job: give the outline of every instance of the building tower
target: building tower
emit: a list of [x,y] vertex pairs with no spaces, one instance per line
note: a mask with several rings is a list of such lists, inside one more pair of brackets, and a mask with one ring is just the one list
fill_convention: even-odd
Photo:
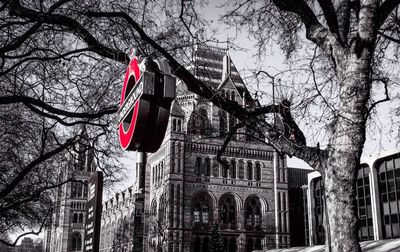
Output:
[[[157,152],[148,156],[147,168],[150,183],[147,189],[148,211],[147,245],[148,251],[208,251],[213,225],[218,223],[224,244],[225,251],[245,251],[290,246],[289,227],[287,173],[285,156],[276,153],[272,147],[264,143],[264,137],[249,129],[241,129],[235,134],[222,156],[222,163],[217,161],[217,154],[230,130],[236,125],[237,119],[228,114],[210,102],[187,90],[185,83],[177,81],[177,97],[173,104],[169,126],[163,144]],[[194,58],[194,65],[190,68],[197,78],[204,80],[207,84],[215,88],[226,98],[250,108],[260,105],[252,98],[234,65],[226,49],[207,46],[196,46]]]
[[83,129],[81,135],[82,140],[78,146],[77,153],[74,155],[67,154],[68,165],[61,170],[60,182],[71,180],[58,189],[55,201],[57,205],[52,218],[52,222],[46,231],[44,240],[46,252],[56,252],[83,251],[84,229],[86,205],[87,201],[88,191],[87,181],[96,169],[94,162],[94,154],[93,147],[91,146],[85,129]]

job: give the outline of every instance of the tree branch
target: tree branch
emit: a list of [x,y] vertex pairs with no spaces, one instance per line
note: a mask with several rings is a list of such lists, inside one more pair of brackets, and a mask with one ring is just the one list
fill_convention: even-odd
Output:
[[20,171],[17,176],[13,178],[9,184],[0,192],[0,199],[4,198],[5,197],[16,188],[17,185],[23,180],[26,175],[28,175],[31,170],[39,164],[43,162],[73,145],[78,141],[74,138],[69,138],[66,142],[54,149],[44,154],[39,156],[34,160],[31,162]]
[[378,31],[378,34],[385,38],[386,39],[387,39],[398,44],[400,44],[400,39],[392,38],[394,37],[384,34],[384,32]]
[[0,105],[5,104],[22,103],[26,105],[29,104],[39,107],[51,113],[69,117],[77,118],[92,119],[96,119],[108,114],[115,114],[118,110],[117,106],[106,108],[94,113],[86,112],[78,113],[80,112],[71,112],[56,108],[38,99],[31,97],[23,95],[13,95],[11,96],[0,96]]
[[400,0],[386,0],[386,1],[382,3],[379,7],[377,12],[378,14],[378,24],[377,28],[381,27],[386,20],[390,13],[400,4]]
[[[324,49],[326,42],[326,38],[328,35],[328,30],[319,22],[312,9],[308,6],[306,2],[302,0],[290,1],[292,0],[273,0],[274,4],[281,10],[290,12],[298,15],[302,21],[305,26],[306,30],[306,37]],[[333,21],[329,21],[330,23]]]
[[325,19],[327,22],[329,29],[332,33],[337,34],[339,37],[338,23],[337,16],[335,10],[335,9],[331,0],[318,0],[318,2],[323,12]]
[[236,124],[229,132],[224,140],[223,145],[222,143],[221,149],[219,149],[216,156],[216,160],[221,164],[224,166],[226,166],[228,165],[226,161],[221,159],[221,155],[222,156],[231,140],[232,136],[236,133],[238,129],[243,127],[246,125],[242,122],[241,122],[237,124]]
[[125,53],[121,51],[106,46],[102,44],[84,27],[76,20],[72,18],[65,16],[57,14],[45,13],[39,12],[23,7],[18,0],[11,0],[10,7],[10,13],[16,16],[38,22],[49,24],[53,24],[68,28],[72,33],[80,37],[88,46],[91,50],[104,57],[112,59],[120,62],[125,64],[129,64],[129,56]]
[[367,116],[368,117],[373,109],[379,104],[390,100],[388,89],[388,84],[389,80],[385,78],[381,78],[376,80],[383,82],[381,83],[384,83],[385,98],[377,101],[371,104],[370,108],[368,109]]

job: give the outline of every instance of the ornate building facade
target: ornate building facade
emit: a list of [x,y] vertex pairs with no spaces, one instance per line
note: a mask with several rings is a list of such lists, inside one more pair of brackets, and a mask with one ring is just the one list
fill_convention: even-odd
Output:
[[[290,245],[287,173],[285,157],[274,151],[272,147],[264,143],[263,136],[248,128],[237,130],[221,157],[222,162],[217,162],[217,156],[227,135],[237,123],[236,119],[206,100],[188,91],[184,82],[177,82],[177,97],[173,104],[169,125],[163,144],[157,152],[149,155],[147,159],[144,228],[144,237],[143,251],[208,251],[213,225],[218,224],[224,245],[225,251],[247,251],[280,247],[287,247]],[[227,50],[213,47],[196,47],[194,54],[194,64],[191,69],[197,77],[216,88],[227,98],[247,107],[259,106],[257,101],[253,100],[231,60]],[[134,232],[135,204],[135,185],[125,191],[117,194],[103,205],[102,227],[100,251],[134,251]]]
[[[238,129],[223,153],[221,149],[225,139],[235,126],[237,120],[210,102],[188,91],[184,82],[177,81],[177,97],[172,106],[170,119],[166,135],[162,145],[157,152],[147,155],[144,214],[140,214],[142,205],[137,203],[141,196],[136,184],[117,194],[103,204],[100,243],[100,251],[107,252],[116,251],[125,252],[137,251],[200,252],[207,251],[210,245],[212,228],[217,223],[223,242],[225,251],[240,252],[290,246],[289,225],[288,178],[286,159],[266,143],[262,135],[249,127]],[[45,242],[46,252],[83,251],[83,242],[87,188],[84,183],[66,183],[59,191],[57,196],[58,208],[54,215],[52,224],[46,233]],[[252,98],[243,81],[230,58],[227,50],[213,47],[197,47],[194,51],[193,64],[190,68],[197,78],[204,80],[207,84],[216,88],[223,96],[247,108],[253,108],[259,106],[258,102]],[[73,158],[61,177],[86,182],[94,170],[90,153]],[[220,161],[216,160],[220,151]],[[140,243],[140,249],[135,245]]]

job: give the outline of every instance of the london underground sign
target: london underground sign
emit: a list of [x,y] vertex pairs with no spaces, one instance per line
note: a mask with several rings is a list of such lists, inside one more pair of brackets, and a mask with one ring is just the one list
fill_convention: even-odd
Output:
[[171,103],[175,97],[175,78],[171,76],[168,64],[164,61],[158,60],[154,61],[149,58],[142,58],[134,56],[130,62],[125,75],[118,114],[118,128],[120,144],[124,150],[131,150],[143,152],[155,152],[160,146],[164,137],[168,122],[170,111]]

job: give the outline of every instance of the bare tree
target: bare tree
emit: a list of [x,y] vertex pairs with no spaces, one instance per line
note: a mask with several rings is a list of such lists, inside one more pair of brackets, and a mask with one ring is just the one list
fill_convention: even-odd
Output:
[[[97,1],[88,3],[64,0],[47,3],[35,1],[2,0],[1,13],[2,47],[0,51],[2,58],[2,79],[10,81],[9,88],[4,97],[0,97],[0,104],[23,104],[36,113],[41,113],[60,123],[73,123],[77,119],[93,119],[112,111],[109,100],[96,106],[76,100],[77,111],[72,112],[61,108],[70,99],[55,104],[53,100],[39,99],[31,93],[26,94],[26,85],[34,85],[36,78],[19,76],[27,66],[35,69],[44,61],[55,60],[79,62],[78,73],[87,66],[88,57],[100,63],[120,62],[118,69],[129,61],[126,49],[136,45],[147,55],[163,56],[169,63],[174,75],[185,82],[189,90],[204,97],[225,110],[245,124],[262,133],[277,150],[304,160],[321,173],[325,184],[328,214],[327,239],[327,251],[361,251],[357,238],[357,219],[355,205],[355,176],[365,141],[367,123],[374,108],[379,104],[389,99],[388,81],[381,66],[397,47],[398,39],[398,0],[329,1],[279,0],[267,1],[243,0],[231,1],[234,7],[226,16],[227,20],[249,28],[251,33],[258,41],[261,55],[268,44],[277,41],[289,58],[300,45],[314,45],[315,51],[309,59],[312,93],[308,93],[300,87],[304,96],[313,95],[322,99],[330,114],[327,133],[328,143],[326,147],[308,146],[304,135],[292,114],[292,102],[288,100],[249,110],[219,95],[216,89],[197,79],[182,65],[187,46],[193,41],[195,32],[205,23],[197,15],[194,3],[189,1],[164,1],[162,6],[149,0],[140,3],[108,4]],[[265,121],[264,113],[279,116],[284,128],[276,127],[275,120]],[[372,89],[378,88],[385,96],[381,99],[374,99]],[[323,84],[331,88],[329,100],[324,96],[328,89],[322,88]],[[30,47],[38,42],[47,42],[46,47]],[[314,64],[316,57],[326,64]],[[50,87],[57,89],[59,83],[52,83]],[[92,77],[99,73],[95,71],[87,76]],[[94,87],[103,83],[96,80]],[[157,15],[163,7],[163,15]]]

